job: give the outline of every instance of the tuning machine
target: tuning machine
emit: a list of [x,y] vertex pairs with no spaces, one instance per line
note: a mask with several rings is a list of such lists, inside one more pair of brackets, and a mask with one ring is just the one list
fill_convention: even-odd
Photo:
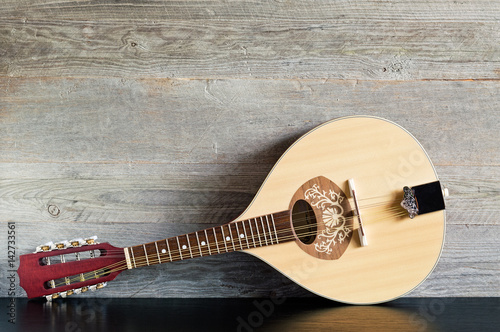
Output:
[[[67,247],[79,247],[83,246],[90,245],[98,244],[97,240],[97,236],[94,236],[83,239],[84,238],[78,238],[67,241],[60,242],[66,244]],[[57,243],[56,246],[58,245]]]
[[85,245],[92,245],[100,243],[95,240],[97,240],[97,236],[92,236],[84,239],[85,243]]
[[92,236],[84,239],[80,238],[73,239],[69,241],[65,240],[63,241],[59,241],[55,243],[51,241],[36,247],[35,253],[42,252],[46,252],[54,250],[60,250],[73,247],[79,247],[87,245],[93,245],[98,244],[97,240],[97,236]]
[[69,245],[70,243],[71,247],[80,247],[86,244],[85,240],[81,238],[75,238],[77,239],[73,239],[69,240]]
[[96,291],[96,290],[104,288],[107,284],[107,282],[102,282],[97,284],[89,286],[86,286],[66,291],[62,292],[55,293],[50,295],[46,295],[45,297],[48,302],[50,302],[55,299],[60,298],[66,298],[67,296],[71,296],[71,295],[84,293],[88,291]]
[[36,247],[36,249],[35,253],[42,252],[47,252],[52,250],[55,249],[55,244],[51,241]]
[[71,246],[70,243],[66,240],[62,241],[60,241],[54,244],[54,249],[60,250],[65,249]]

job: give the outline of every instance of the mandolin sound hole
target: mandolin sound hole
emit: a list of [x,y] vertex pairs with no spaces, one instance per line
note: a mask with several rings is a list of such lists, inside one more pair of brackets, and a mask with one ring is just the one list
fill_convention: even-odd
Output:
[[297,200],[293,206],[292,210],[292,214],[291,218],[294,231],[300,241],[305,244],[309,244],[313,243],[316,237],[317,229],[317,223],[315,215],[313,210],[309,203],[304,200]]

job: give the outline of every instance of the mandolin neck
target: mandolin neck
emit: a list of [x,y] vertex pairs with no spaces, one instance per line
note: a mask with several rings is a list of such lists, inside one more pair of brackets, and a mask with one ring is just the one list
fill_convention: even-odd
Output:
[[233,222],[207,229],[140,245],[124,248],[125,255],[128,269],[194,258],[254,248],[282,243],[294,239],[290,221],[290,211],[283,211],[255,218]]

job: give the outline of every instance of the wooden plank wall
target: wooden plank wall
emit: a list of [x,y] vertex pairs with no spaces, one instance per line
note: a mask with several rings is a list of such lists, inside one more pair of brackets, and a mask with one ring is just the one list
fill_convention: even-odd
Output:
[[[299,1],[173,1],[145,0],[136,2],[49,0],[3,0],[0,5],[0,271],[0,296],[7,296],[7,222],[16,222],[16,255],[30,252],[35,246],[45,242],[95,234],[114,245],[125,246],[155,240],[227,222],[245,209],[274,163],[293,141],[320,123],[341,116],[363,114],[380,116],[401,124],[416,136],[427,150],[450,193],[445,248],[436,270],[411,296],[500,296],[499,259],[500,97],[500,1],[473,0]],[[241,297],[268,296],[273,292],[288,296],[309,296],[308,292],[283,279],[271,268],[251,256],[237,253],[124,272],[99,295],[113,297]]]

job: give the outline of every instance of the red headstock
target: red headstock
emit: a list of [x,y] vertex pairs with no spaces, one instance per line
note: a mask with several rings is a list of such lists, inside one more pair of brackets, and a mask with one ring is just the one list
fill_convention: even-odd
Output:
[[29,298],[46,296],[48,300],[58,297],[62,297],[104,287],[107,281],[113,280],[118,274],[127,268],[123,248],[118,248],[105,243],[100,244],[95,241],[96,237],[85,239],[79,239],[57,243],[50,242],[37,248],[37,252],[20,256],[20,264],[17,271],[20,278],[20,286],[26,291]]

